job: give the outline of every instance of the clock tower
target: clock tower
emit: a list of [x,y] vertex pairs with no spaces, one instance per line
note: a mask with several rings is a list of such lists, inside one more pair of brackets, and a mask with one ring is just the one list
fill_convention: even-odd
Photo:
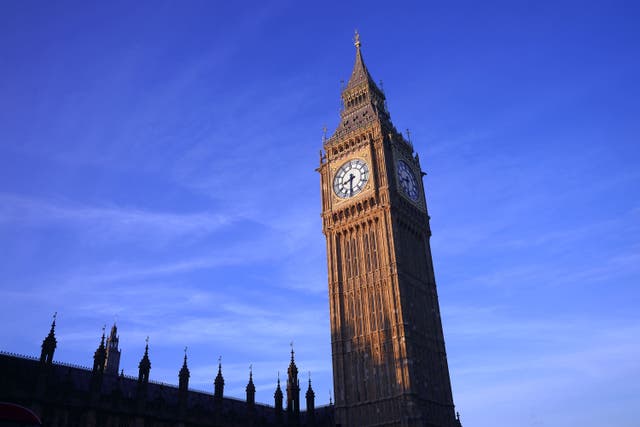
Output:
[[326,236],[336,423],[344,427],[381,426],[434,426],[451,427],[460,425],[455,415],[430,247],[431,233],[419,159],[412,146],[392,125],[382,90],[375,84],[363,61],[359,36],[355,33],[356,58],[350,80],[341,93],[343,105],[340,123],[332,136],[325,140],[319,169],[321,181],[323,232]]

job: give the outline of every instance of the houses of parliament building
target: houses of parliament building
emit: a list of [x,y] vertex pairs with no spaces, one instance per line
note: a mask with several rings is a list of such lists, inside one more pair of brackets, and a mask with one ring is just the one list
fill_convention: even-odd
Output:
[[[221,363],[213,383],[213,394],[190,390],[187,354],[179,371],[177,387],[150,381],[151,363],[147,346],[141,358],[137,377],[128,377],[119,372],[118,332],[115,324],[107,336],[103,333],[90,370],[53,361],[56,347],[55,318],[43,343],[39,359],[0,352],[0,402],[8,402],[30,408],[45,426],[65,427],[343,426],[462,427],[454,407],[430,246],[431,233],[419,158],[412,145],[392,124],[383,91],[373,80],[363,60],[359,35],[355,35],[355,62],[349,81],[343,89],[340,122],[332,136],[324,139],[319,163],[323,230],[326,240],[332,357],[335,403],[317,408],[311,380],[305,390],[301,389],[293,348],[285,384],[274,383],[274,402],[270,405],[255,403],[255,387],[250,372],[244,401],[224,396],[224,377]],[[301,392],[306,400],[306,411],[301,410]]]

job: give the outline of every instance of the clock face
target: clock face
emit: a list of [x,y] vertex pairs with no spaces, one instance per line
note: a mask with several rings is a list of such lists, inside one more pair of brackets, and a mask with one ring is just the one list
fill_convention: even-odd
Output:
[[335,194],[341,198],[348,198],[354,196],[362,191],[369,179],[369,171],[367,163],[360,159],[352,159],[341,166],[336,173],[334,177],[333,186]]
[[397,172],[400,186],[403,191],[407,197],[414,201],[418,201],[419,197],[417,180],[411,169],[407,163],[402,160],[398,160],[397,167]]

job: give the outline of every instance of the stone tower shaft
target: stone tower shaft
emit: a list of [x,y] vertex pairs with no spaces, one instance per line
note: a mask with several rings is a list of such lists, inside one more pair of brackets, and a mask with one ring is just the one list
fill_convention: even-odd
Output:
[[[351,77],[342,93],[343,107],[340,123],[332,136],[325,140],[320,164],[323,230],[326,237],[328,269],[336,422],[344,426],[452,426],[456,424],[429,240],[431,233],[419,159],[412,146],[394,127],[386,107],[385,95],[372,79],[365,65],[357,36],[355,62]],[[357,191],[353,191],[354,181],[358,182]]]

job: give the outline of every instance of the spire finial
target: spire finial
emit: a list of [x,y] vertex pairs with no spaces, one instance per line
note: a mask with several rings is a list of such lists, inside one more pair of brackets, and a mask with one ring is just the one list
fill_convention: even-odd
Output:
[[184,362],[186,366],[187,358],[187,346],[185,346],[184,349]]
[[149,343],[149,336],[147,336],[145,340],[146,345],[145,346],[145,355],[149,354],[148,353]]
[[54,312],[53,319],[51,326],[51,329],[50,334],[53,333],[56,325],[57,312],[58,311]]
[[323,143],[325,143],[327,138],[327,129],[326,125],[323,125],[322,132],[323,130],[323,135],[322,139]]
[[354,44],[357,49],[359,49],[361,45],[360,38],[360,36],[358,31],[356,28],[354,38]]
[[249,367],[250,371],[250,380],[252,380],[252,365],[251,363]]
[[408,127],[406,130],[408,142],[412,143],[411,142],[411,133]]
[[103,347],[105,342],[105,333],[106,325],[103,325],[102,330],[102,334],[101,338],[100,347]]
[[293,341],[290,342],[291,352],[291,358],[292,362],[294,360],[294,356]]
[[311,386],[311,373],[312,372],[308,371],[308,378],[309,386]]

